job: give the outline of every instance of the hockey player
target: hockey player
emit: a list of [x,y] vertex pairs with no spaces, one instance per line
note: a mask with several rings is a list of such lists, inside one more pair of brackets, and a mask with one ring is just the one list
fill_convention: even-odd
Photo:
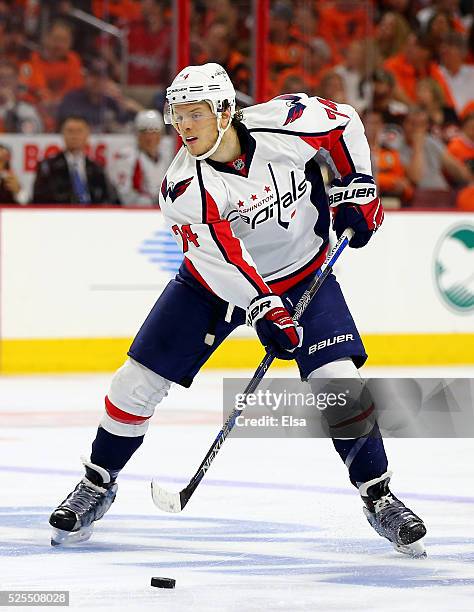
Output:
[[134,121],[137,141],[136,146],[119,151],[116,157],[113,170],[115,186],[119,195],[122,205],[132,207],[149,207],[158,206],[158,196],[161,183],[173,156],[173,143],[169,137],[163,135],[164,125],[161,113],[155,110],[144,110],[137,113]]
[[[282,359],[295,359],[303,378],[316,390],[323,380],[335,385],[340,378],[351,379],[355,390],[364,387],[357,370],[368,356],[334,275],[329,276],[305,312],[302,329],[294,324],[287,305],[297,302],[324,259],[328,246],[330,210],[315,153],[323,154],[333,167],[335,178],[329,190],[329,203],[333,212],[333,227],[338,235],[349,226],[355,233],[349,245],[356,248],[364,247],[384,219],[371,171],[369,149],[359,117],[351,106],[300,94],[284,95],[263,104],[236,111],[234,87],[222,66],[212,63],[183,69],[167,90],[170,120],[183,142],[162,183],[159,200],[165,218],[185,257],[177,277],[167,285],[133,341],[125,364],[115,373],[105,403],[105,412],[92,447],[90,460],[85,461],[85,477],[51,515],[54,543],[77,541],[89,537],[94,522],[102,517],[116,497],[117,475],[141,444],[156,405],[162,401],[173,382],[188,388],[200,369],[221,342],[238,326],[247,322],[253,325],[263,345]],[[349,410],[325,411],[334,446],[348,468],[350,481],[359,489],[369,523],[399,551],[416,556],[425,553],[420,539],[427,533],[423,521],[391,493],[383,440],[373,418],[373,409],[354,400]]]

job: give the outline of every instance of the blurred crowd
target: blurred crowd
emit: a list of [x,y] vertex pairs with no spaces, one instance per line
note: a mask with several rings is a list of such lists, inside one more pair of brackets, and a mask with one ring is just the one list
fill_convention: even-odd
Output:
[[455,206],[467,210],[474,210],[474,43],[473,2],[454,0],[401,0],[314,2],[288,2],[277,0],[273,4],[270,25],[270,75],[266,95],[272,97],[282,92],[295,93],[302,91],[338,102],[352,104],[361,115],[371,147],[373,168],[382,196],[393,199],[394,205],[437,208]]
[[[474,210],[474,0],[271,0],[270,5],[268,51],[269,69],[264,92],[268,99],[283,93],[302,92],[353,105],[362,117],[372,152],[374,170],[382,195],[404,206],[451,207]],[[147,109],[163,111],[164,89],[172,77],[172,0],[0,0],[0,132],[29,134],[62,131],[71,116],[84,119],[88,133],[137,133],[137,115]],[[215,61],[225,66],[243,100],[252,98],[252,0],[192,0],[191,11],[190,62]],[[9,178],[10,186],[22,193],[17,177]],[[96,28],[99,19],[109,26],[106,30]],[[116,202],[128,205],[117,195]]]

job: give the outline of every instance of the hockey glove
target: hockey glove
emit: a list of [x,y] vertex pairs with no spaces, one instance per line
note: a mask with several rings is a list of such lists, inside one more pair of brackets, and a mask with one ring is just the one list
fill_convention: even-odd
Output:
[[365,246],[375,232],[382,223],[384,216],[382,205],[377,195],[375,182],[372,176],[357,173],[349,175],[341,179],[335,179],[332,183],[328,193],[330,206],[333,214],[333,228],[339,238],[345,229],[349,227],[353,229],[355,233],[349,244],[353,248],[360,248]]
[[247,324],[254,327],[261,342],[267,350],[271,350],[278,358],[287,360],[294,359],[297,351],[301,346],[303,335],[303,330],[301,326],[296,326],[292,318],[279,295],[272,294],[268,294],[256,298],[251,302],[247,310]]

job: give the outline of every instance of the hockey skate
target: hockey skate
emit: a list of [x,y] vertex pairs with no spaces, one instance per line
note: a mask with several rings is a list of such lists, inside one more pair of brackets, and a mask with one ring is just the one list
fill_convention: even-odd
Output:
[[117,489],[117,485],[109,472],[103,468],[87,461],[83,461],[87,472],[84,477],[62,503],[54,510],[49,519],[49,523],[53,528],[51,539],[51,546],[68,545],[86,541],[91,537],[94,522],[103,517],[115,499]]
[[392,472],[388,471],[379,477],[370,481],[360,484],[359,490],[365,505],[363,511],[369,523],[378,534],[388,539],[396,550],[401,553],[417,558],[426,557],[425,547],[420,540],[426,535],[426,528],[422,520],[392,494],[388,486]]

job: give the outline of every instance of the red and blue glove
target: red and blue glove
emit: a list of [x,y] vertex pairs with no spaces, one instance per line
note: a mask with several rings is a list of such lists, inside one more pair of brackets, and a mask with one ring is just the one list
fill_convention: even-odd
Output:
[[377,195],[375,180],[369,175],[357,173],[348,175],[340,179],[336,179],[332,182],[328,192],[329,204],[333,213],[333,228],[339,238],[345,229],[349,227],[354,230],[354,235],[349,244],[352,248],[360,248],[366,245],[375,232],[383,222],[384,214],[382,205]]
[[247,309],[247,324],[254,327],[261,342],[267,350],[271,350],[278,358],[287,360],[294,359],[297,351],[301,347],[303,336],[302,326],[296,325],[284,304],[280,296],[273,294],[269,294],[255,298]]

